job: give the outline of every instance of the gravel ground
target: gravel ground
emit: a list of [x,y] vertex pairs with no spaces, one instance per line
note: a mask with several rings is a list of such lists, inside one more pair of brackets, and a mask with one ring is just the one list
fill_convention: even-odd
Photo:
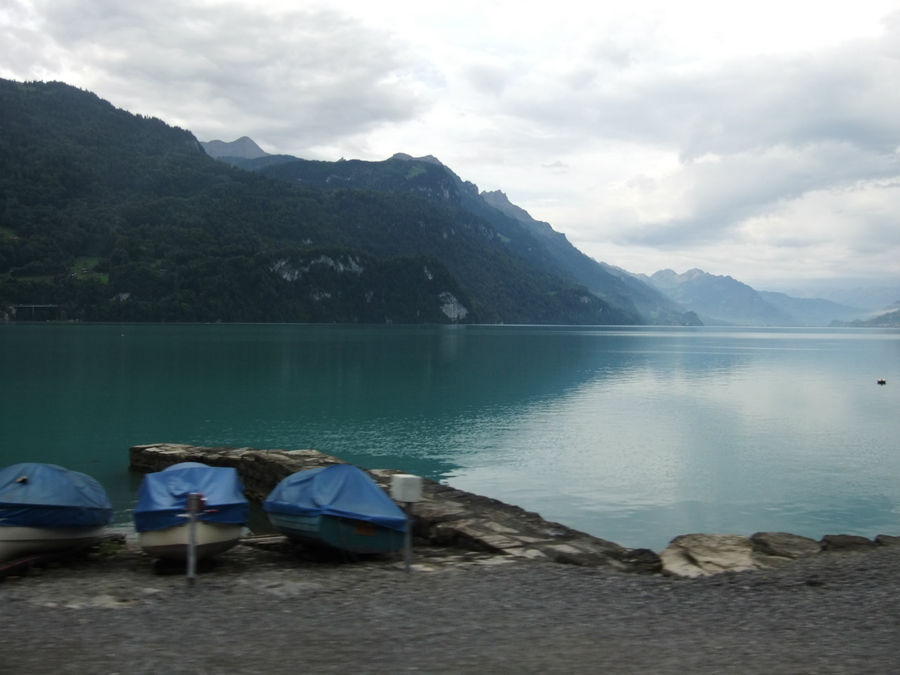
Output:
[[33,570],[29,575],[0,580],[0,616],[3,644],[0,673],[439,673],[888,673],[900,671],[898,589],[899,545],[862,553],[827,553],[772,571],[732,574],[694,580],[627,574],[603,569],[416,550],[414,570],[407,574],[401,561],[392,558],[360,562],[316,561],[286,552],[239,546],[220,556],[218,563],[189,586],[183,576],[155,574],[151,561],[130,544],[111,555]]

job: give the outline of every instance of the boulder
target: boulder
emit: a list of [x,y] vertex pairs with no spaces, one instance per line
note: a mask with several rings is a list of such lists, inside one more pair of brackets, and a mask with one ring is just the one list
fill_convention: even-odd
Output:
[[755,552],[762,555],[790,559],[804,558],[819,553],[821,549],[820,543],[810,538],[783,532],[758,532],[750,536]]
[[729,572],[736,572],[757,569],[761,566],[754,556],[753,544],[749,537],[730,534],[698,534],[680,535],[673,539],[660,555],[664,573],[672,575],[691,578]]

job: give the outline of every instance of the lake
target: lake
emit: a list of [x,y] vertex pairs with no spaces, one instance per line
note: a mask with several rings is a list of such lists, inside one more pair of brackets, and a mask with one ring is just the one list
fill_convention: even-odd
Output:
[[314,448],[367,468],[396,468],[534,510],[546,518],[628,546],[661,550],[673,536],[691,532],[787,531],[816,538],[828,533],[900,534],[900,331],[888,329],[799,329],[465,326],[439,327],[296,325],[194,325],[0,324],[0,466],[21,461],[49,461],[94,475],[108,489],[119,523],[130,523],[139,479],[128,472],[128,448],[134,444],[161,442],[291,449]]

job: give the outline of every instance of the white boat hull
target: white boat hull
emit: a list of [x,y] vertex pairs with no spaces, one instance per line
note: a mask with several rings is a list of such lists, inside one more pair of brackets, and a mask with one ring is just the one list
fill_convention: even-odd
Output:
[[8,560],[39,553],[72,549],[73,550],[89,546],[98,541],[104,533],[105,526],[78,527],[66,528],[48,528],[13,526],[1,526],[0,531],[0,560]]
[[[144,552],[155,558],[184,560],[188,557],[189,536],[189,523],[173,527],[139,533],[138,542]],[[195,526],[196,555],[199,560],[222,552],[236,545],[244,530],[244,525],[213,523],[196,520]]]

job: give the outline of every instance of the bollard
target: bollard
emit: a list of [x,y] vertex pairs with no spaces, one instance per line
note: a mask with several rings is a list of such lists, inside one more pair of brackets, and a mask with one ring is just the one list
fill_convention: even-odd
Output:
[[404,540],[404,556],[405,568],[408,574],[411,570],[412,547],[411,540],[413,524],[412,509],[414,503],[421,500],[422,486],[422,477],[408,474],[394,474],[391,478],[391,496],[394,500],[405,503],[406,525]]
[[188,585],[193,585],[196,578],[196,565],[197,559],[196,550],[197,546],[196,529],[196,524],[197,516],[202,509],[203,497],[201,493],[190,493],[187,497],[187,512],[189,531],[187,563],[187,568],[186,572]]

